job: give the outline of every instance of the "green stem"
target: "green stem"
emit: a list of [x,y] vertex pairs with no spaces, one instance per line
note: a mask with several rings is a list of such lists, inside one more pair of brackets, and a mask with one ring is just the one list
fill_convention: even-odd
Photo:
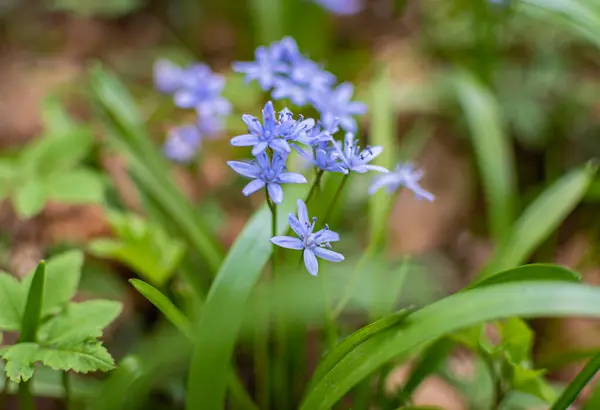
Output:
[[504,389],[501,377],[496,370],[495,362],[493,358],[486,352],[480,349],[479,348],[479,353],[487,367],[491,377],[493,381],[492,404],[492,409],[495,410],[499,409],[506,393]]
[[350,174],[349,173],[345,175],[344,176],[331,202],[323,220],[324,222],[328,221],[343,190],[343,189],[347,182],[349,178]]
[[71,390],[69,374],[67,371],[61,372],[61,376],[64,393],[65,410],[69,410],[71,407]]
[[305,201],[305,202],[308,206],[309,201],[311,200],[315,193],[318,189],[319,188],[321,179],[324,172],[323,170],[319,169],[317,172],[315,180],[312,185],[310,190]]
[[35,403],[32,394],[30,390],[30,379],[29,381],[18,383],[18,390],[19,410],[35,410]]

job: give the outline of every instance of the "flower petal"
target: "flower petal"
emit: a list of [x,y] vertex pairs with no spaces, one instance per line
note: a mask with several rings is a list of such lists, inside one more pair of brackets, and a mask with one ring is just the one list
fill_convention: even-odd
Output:
[[332,262],[340,262],[344,260],[345,259],[343,255],[339,253],[325,248],[317,247],[313,249],[315,255],[325,260]]
[[317,276],[318,272],[318,262],[316,258],[315,253],[310,249],[305,249],[303,253],[303,255],[305,266],[308,272],[313,276]]
[[276,139],[272,139],[269,143],[269,146],[275,151],[280,153],[287,154],[291,152],[291,148],[288,142],[283,139],[278,138],[274,138]]
[[264,152],[268,146],[268,143],[263,141],[259,141],[256,145],[255,144],[251,152],[252,154],[258,158],[259,154],[265,153]]
[[250,178],[257,178],[261,171],[255,165],[240,161],[228,161],[227,163],[234,171],[243,176]]
[[316,239],[321,243],[330,242],[336,242],[340,240],[339,234],[335,232],[328,229],[323,229],[321,230],[315,234]]
[[288,172],[289,173],[283,173],[279,175],[279,182],[284,183],[294,183],[299,184],[306,183],[308,182],[306,178],[301,174]]
[[304,226],[308,226],[310,224],[306,204],[301,199],[297,199],[298,215],[299,222]]
[[270,199],[276,204],[280,204],[283,200],[283,190],[279,184],[275,183],[270,183],[266,186],[268,191]]
[[262,131],[262,126],[257,118],[253,116],[248,114],[243,114],[242,117],[243,122],[247,125],[248,129],[249,132],[254,134],[261,135],[263,130]]
[[254,179],[254,180],[250,182],[243,188],[242,193],[246,196],[248,196],[263,188],[265,186],[265,182],[263,180],[259,179]]
[[258,136],[257,136],[253,134],[243,134],[245,135],[240,135],[232,138],[230,142],[232,146],[252,146],[258,144],[260,140],[259,140]]
[[304,246],[303,242],[297,238],[286,236],[277,236],[270,239],[271,242],[276,245],[284,248],[296,250],[303,250]]
[[174,95],[174,101],[175,105],[181,108],[191,108],[195,107],[198,102],[197,95],[196,97],[195,93],[185,89],[177,91]]
[[347,103],[351,98],[354,92],[354,87],[352,83],[348,82],[344,82],[335,89],[334,94],[335,103],[339,104]]
[[375,171],[383,173],[387,173],[390,171],[385,168],[381,166],[373,165],[365,165],[366,169],[367,170],[371,171]]
[[296,217],[296,216],[291,213],[288,216],[288,222],[293,231],[299,236],[297,237],[303,238],[305,237],[306,227],[307,226],[303,226],[300,222]]
[[383,149],[383,147],[379,146],[375,146],[373,147],[369,147],[365,149],[360,153],[361,158],[365,164],[371,161],[382,153]]

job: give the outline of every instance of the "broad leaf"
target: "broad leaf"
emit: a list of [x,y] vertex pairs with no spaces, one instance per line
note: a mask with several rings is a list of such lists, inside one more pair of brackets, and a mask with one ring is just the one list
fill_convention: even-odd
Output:
[[104,346],[98,341],[89,341],[89,342],[70,345],[63,345],[57,348],[47,347],[40,348],[36,355],[36,360],[41,362],[45,365],[59,371],[66,371],[71,370],[80,373],[86,373],[96,371],[107,371],[111,370],[115,367],[113,359]]
[[102,201],[104,196],[104,186],[100,174],[87,169],[76,169],[66,172],[53,173],[44,181],[45,189],[48,199],[63,203],[74,204],[97,203]]
[[[46,264],[46,283],[44,289],[44,300],[42,310],[42,317],[56,312],[67,304],[75,295],[79,284],[81,269],[83,262],[83,253],[78,250],[71,250],[55,256],[49,259]],[[32,277],[32,273],[23,279],[24,287],[28,290]]]
[[530,362],[531,350],[533,346],[533,332],[523,320],[516,318],[511,318],[501,322],[500,329],[502,337],[502,343],[501,347],[505,352],[511,362],[518,364]]
[[301,406],[301,410],[323,410],[331,408],[336,402],[354,386],[391,359],[404,357],[410,352],[426,343],[453,332],[483,322],[512,317],[552,317],[573,316],[600,317],[600,289],[585,285],[553,282],[522,282],[495,285],[458,293],[427,306],[411,315],[397,327],[393,327],[376,335],[357,347],[340,361],[306,396]]
[[16,383],[29,380],[33,375],[35,358],[38,351],[39,347],[36,343],[20,343],[3,348],[0,354],[6,362],[5,369],[6,374],[9,379]]
[[12,202],[15,210],[20,219],[26,220],[38,214],[43,208],[46,201],[46,195],[44,186],[38,177],[33,177],[33,176],[22,184],[15,186],[15,191],[12,197]]
[[52,135],[64,135],[77,127],[77,124],[65,110],[59,99],[55,96],[49,96],[44,99],[42,103],[42,108],[41,112],[44,125],[46,130]]
[[25,303],[25,289],[15,277],[4,272],[0,272],[0,330],[15,331],[19,330],[21,325],[21,319]]
[[522,366],[511,363],[511,369],[510,382],[512,388],[532,395],[537,397],[548,403],[553,402],[556,398],[556,394],[553,388],[544,380],[545,370],[535,370]]
[[105,300],[93,300],[80,303],[71,303],[65,310],[42,325],[39,332],[39,339],[41,343],[48,345],[61,345],[82,342],[86,339],[101,337],[104,328],[108,326],[121,312],[122,306],[120,302]]

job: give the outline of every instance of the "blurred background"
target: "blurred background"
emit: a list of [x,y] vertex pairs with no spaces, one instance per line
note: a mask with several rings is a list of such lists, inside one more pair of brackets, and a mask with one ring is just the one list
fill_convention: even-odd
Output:
[[[143,213],[139,196],[121,155],[104,143],[102,121],[90,106],[87,88],[89,69],[99,60],[114,71],[133,93],[151,137],[159,147],[170,129],[194,120],[194,111],[180,109],[153,87],[153,64],[160,58],[181,64],[202,61],[227,78],[224,94],[234,106],[221,137],[204,142],[194,162],[172,165],[171,173],[183,192],[216,231],[225,247],[231,244],[262,199],[240,196],[241,180],[226,166],[227,159],[244,158],[244,151],[230,147],[229,139],[245,131],[241,113],[258,114],[266,98],[256,84],[245,84],[241,75],[231,72],[231,62],[253,60],[255,48],[291,35],[302,51],[341,79],[356,84],[356,99],[369,104],[369,113],[359,120],[361,137],[369,139],[377,112],[376,94],[384,71],[384,88],[389,93],[393,114],[391,128],[396,160],[411,160],[424,169],[423,187],[437,195],[433,204],[418,201],[408,190],[397,197],[390,215],[388,243],[378,263],[396,264],[410,257],[411,268],[396,304],[421,306],[457,290],[475,277],[512,221],[543,189],[571,170],[599,156],[600,5],[595,1],[489,0],[164,0],[0,0],[0,152],[3,158],[13,158],[47,131],[46,115],[58,100],[74,120],[89,125],[95,140],[81,157],[81,164],[98,176],[106,190],[104,200],[94,204],[68,204],[47,200],[38,213],[29,218],[20,217],[8,200],[0,203],[0,268],[22,277],[43,257],[73,245],[88,250],[80,296],[117,298],[125,303],[125,312],[104,338],[118,360],[147,336],[157,321],[157,311],[128,285],[127,278],[142,276],[160,283],[172,277],[183,253],[174,239],[156,234],[152,239],[165,253],[161,269],[140,265],[102,242],[136,226],[133,219],[121,220],[106,209]],[[585,198],[539,248],[530,261],[558,263],[580,271],[588,283],[600,284],[598,243],[600,180],[596,181]],[[539,367],[548,367],[551,380],[570,381],[579,367],[578,359],[599,349],[600,329],[596,322],[581,320],[532,322],[537,333],[535,357]],[[354,179],[344,213],[337,216],[345,240],[340,246],[352,264],[368,241],[366,188],[370,179]],[[475,399],[444,378],[436,375],[423,384],[414,400],[448,409],[478,408]],[[181,385],[176,383],[158,391],[152,408],[177,408]],[[469,355],[457,351],[449,365],[467,381],[474,370]],[[476,88],[459,85],[463,78],[475,79]],[[47,401],[44,408],[60,408],[60,402]],[[407,371],[400,368],[397,375],[399,381]]]

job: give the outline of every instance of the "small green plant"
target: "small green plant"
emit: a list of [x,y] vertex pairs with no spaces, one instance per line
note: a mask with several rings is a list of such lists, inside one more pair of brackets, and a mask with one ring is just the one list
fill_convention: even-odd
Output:
[[103,331],[119,314],[122,307],[120,302],[100,299],[76,303],[71,301],[78,287],[83,259],[83,254],[79,251],[68,251],[52,258],[47,262],[41,262],[37,269],[20,281],[8,273],[0,272],[0,331],[20,332],[20,336],[16,344],[3,347],[0,351],[0,355],[6,363],[5,370],[7,378],[16,383],[28,382],[34,375],[36,362],[58,371],[85,373],[95,371],[108,371],[114,368],[114,360],[99,339]]
[[67,115],[57,101],[48,98],[43,105],[43,115],[46,130],[41,137],[34,140],[13,157],[0,158],[0,199],[8,198],[20,219],[29,219],[38,214],[49,201],[67,204],[97,203],[102,201],[104,196],[103,180],[99,173],[81,163],[89,155],[93,147],[93,136],[88,126],[76,123]]

